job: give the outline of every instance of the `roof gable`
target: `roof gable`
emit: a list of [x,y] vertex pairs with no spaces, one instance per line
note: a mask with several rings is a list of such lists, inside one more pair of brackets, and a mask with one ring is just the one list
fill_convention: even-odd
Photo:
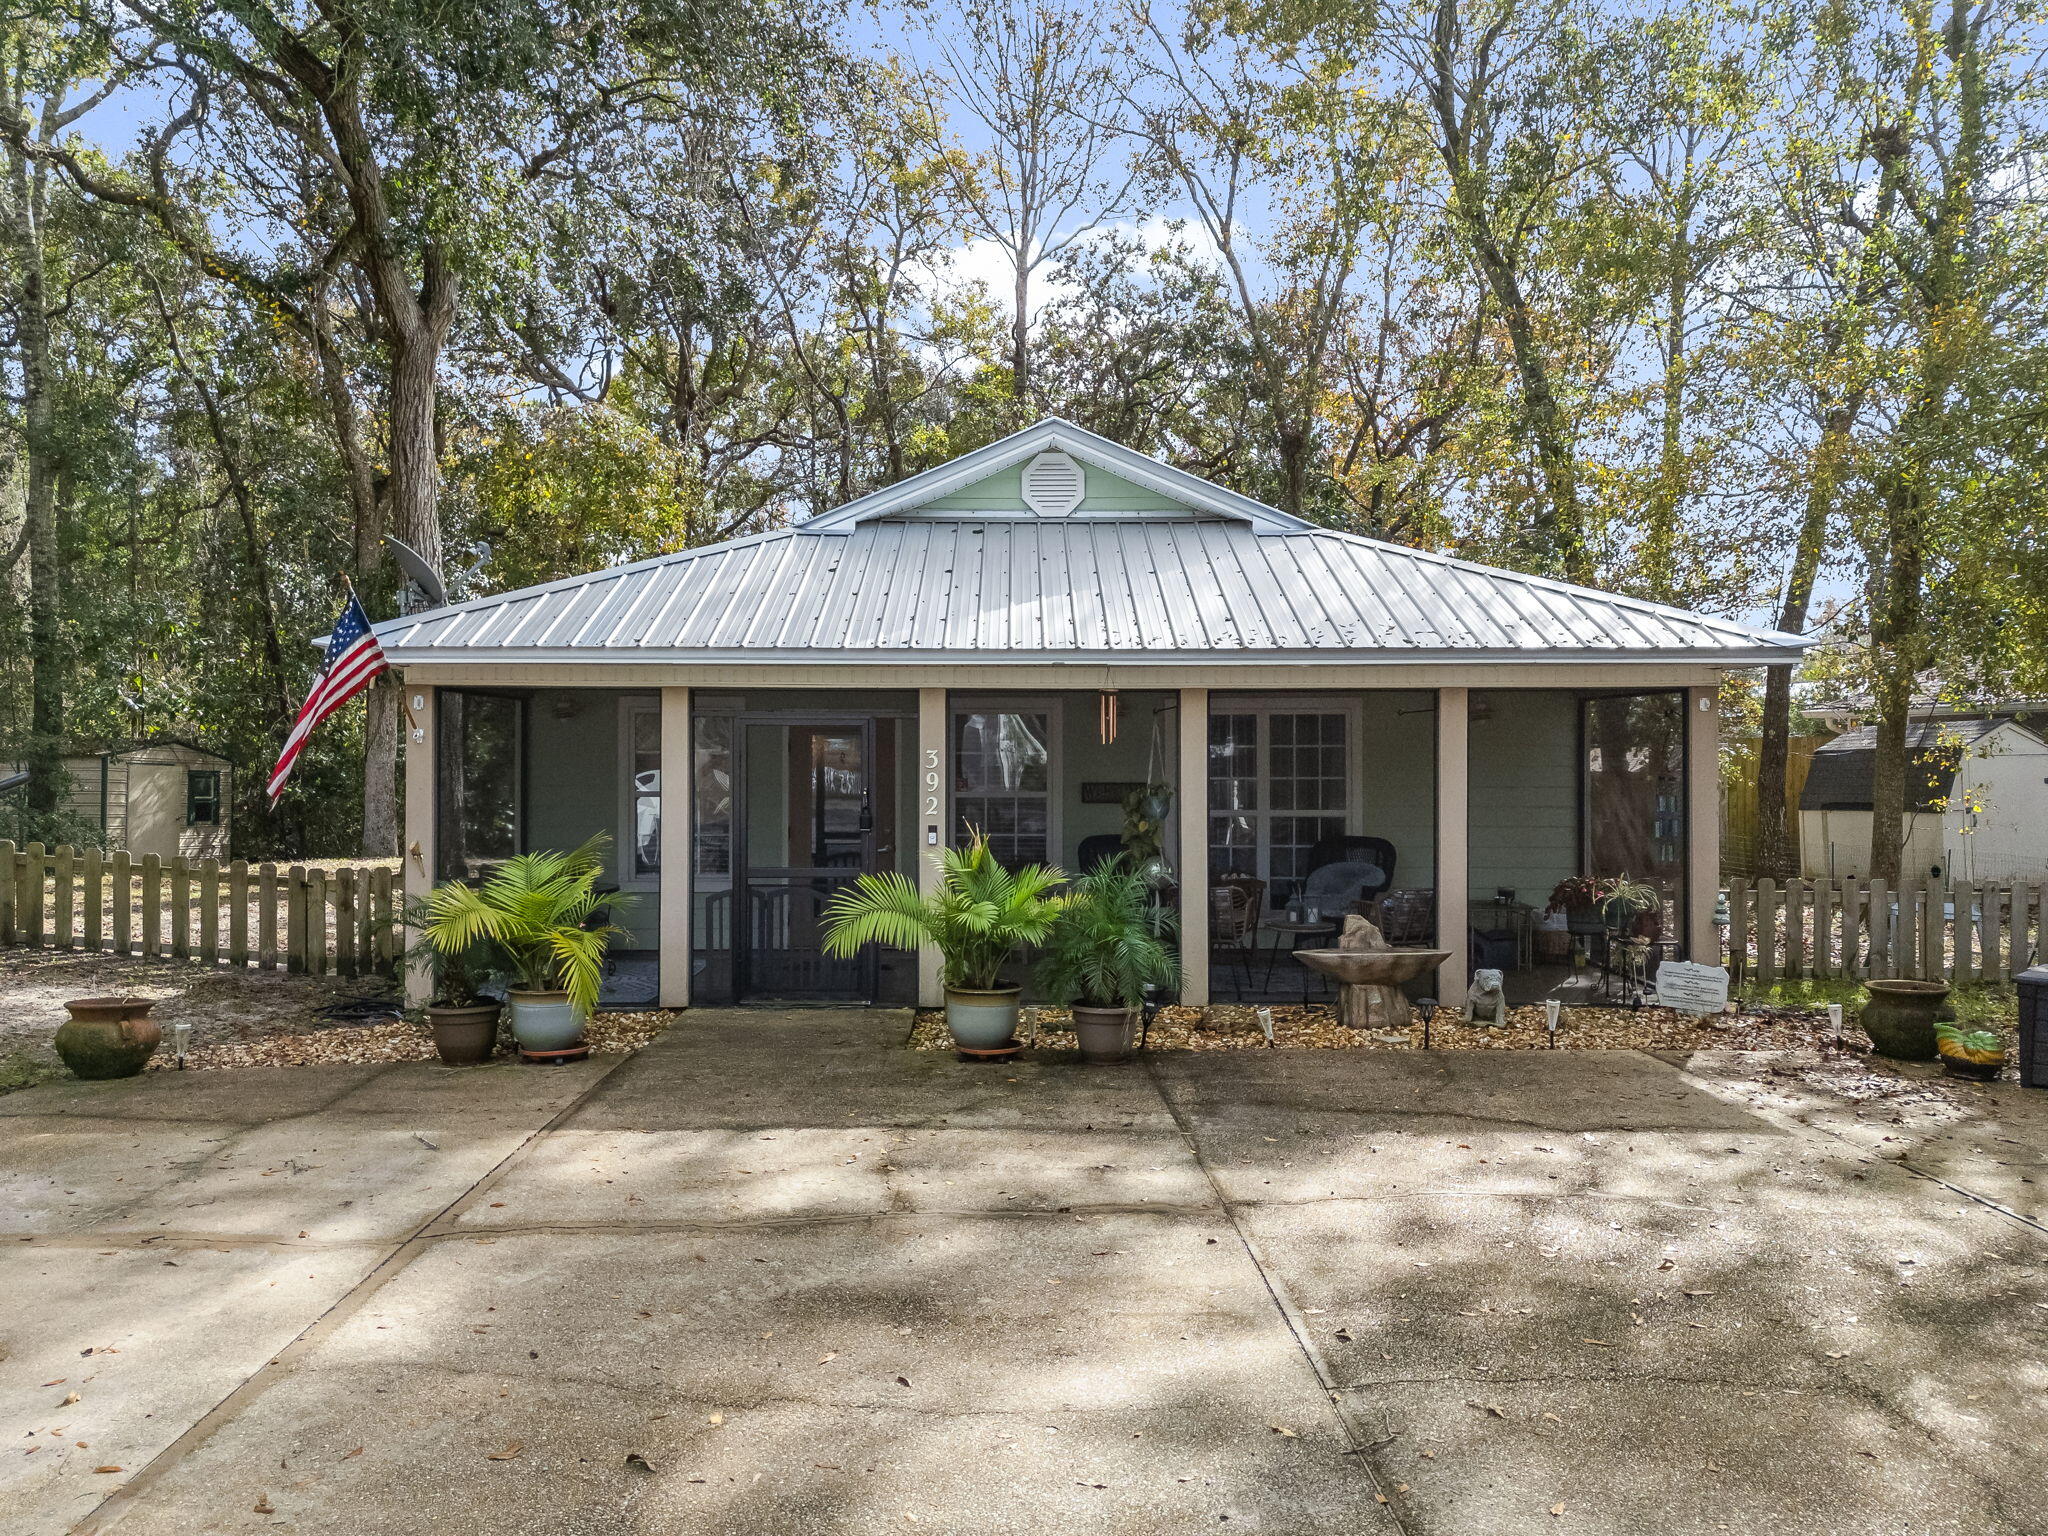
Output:
[[1170,466],[1055,416],[798,525],[799,533],[842,533],[879,518],[921,515],[1035,517],[1021,486],[1026,464],[1047,451],[1064,453],[1080,465],[1088,478],[1088,493],[1071,517],[1219,519],[1249,524],[1263,532],[1301,530],[1312,526],[1304,520]]

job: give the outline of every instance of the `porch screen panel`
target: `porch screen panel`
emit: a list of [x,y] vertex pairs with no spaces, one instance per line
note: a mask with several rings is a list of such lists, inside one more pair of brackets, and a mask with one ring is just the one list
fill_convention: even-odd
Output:
[[629,820],[632,838],[631,874],[638,879],[659,874],[662,776],[661,767],[659,706],[635,707],[629,711],[627,733]]
[[976,829],[986,835],[994,856],[1007,867],[1050,862],[1051,723],[1047,712],[961,711],[953,720],[954,800],[956,835],[963,843]]
[[1585,821],[1587,873],[1611,879],[1625,875],[1655,887],[1663,899],[1663,929],[1669,936],[1682,933],[1686,871],[1685,726],[1684,695],[1676,691],[1590,698],[1583,703]]
[[440,693],[437,723],[436,879],[475,879],[486,864],[520,852],[521,753],[525,702],[518,697],[445,689]]
[[1210,873],[1240,873],[1266,880],[1268,908],[1284,907],[1307,875],[1309,855],[1319,841],[1345,832],[1348,796],[1347,716],[1340,712],[1242,712],[1212,713],[1209,745]]
[[733,995],[731,916],[733,884],[733,720],[727,715],[696,715],[692,727],[693,754],[691,803],[694,874],[691,889],[693,994],[714,1001],[730,1001]]

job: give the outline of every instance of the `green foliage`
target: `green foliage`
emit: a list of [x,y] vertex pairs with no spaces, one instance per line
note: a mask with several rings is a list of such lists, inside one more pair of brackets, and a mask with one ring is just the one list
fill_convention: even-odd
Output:
[[1124,857],[1107,861],[1076,880],[1048,935],[1033,976],[1049,1001],[1105,1008],[1134,1008],[1143,1004],[1146,987],[1168,985],[1178,976],[1177,961],[1167,942],[1172,926],[1170,914],[1154,905],[1151,886]]
[[484,945],[501,958],[521,990],[566,991],[575,1007],[586,1016],[595,1010],[601,986],[604,953],[613,937],[627,931],[610,923],[593,923],[597,907],[620,911],[630,900],[616,894],[599,896],[595,886],[604,869],[602,853],[609,840],[600,834],[573,851],[524,853],[504,861],[478,888],[454,881],[438,886],[424,898],[421,925],[425,941],[442,956],[467,965]]
[[965,849],[944,849],[938,854],[940,887],[924,896],[901,873],[865,874],[836,895],[823,911],[826,952],[847,959],[871,942],[907,949],[930,943],[940,951],[946,987],[990,991],[1004,986],[1003,974],[1023,946],[1043,942],[1066,901],[1056,890],[1067,878],[1059,869],[1034,864],[1011,872],[994,858],[984,837],[976,836]]

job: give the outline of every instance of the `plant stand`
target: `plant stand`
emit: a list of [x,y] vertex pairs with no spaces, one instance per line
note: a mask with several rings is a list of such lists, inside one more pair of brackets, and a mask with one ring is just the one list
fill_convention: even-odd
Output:
[[518,1052],[520,1060],[529,1064],[560,1065],[587,1059],[591,1053],[587,1043],[580,1043],[566,1048],[545,1050],[529,1050],[522,1048]]

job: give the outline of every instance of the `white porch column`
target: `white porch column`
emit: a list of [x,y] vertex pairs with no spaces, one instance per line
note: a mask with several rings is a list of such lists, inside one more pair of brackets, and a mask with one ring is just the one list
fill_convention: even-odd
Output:
[[1469,941],[1469,689],[1458,687],[1437,690],[1436,878],[1437,948],[1450,952],[1438,975],[1438,1000],[1447,1007],[1463,1007],[1470,970]]
[[1207,796],[1209,716],[1209,689],[1185,688],[1179,691],[1178,724],[1178,775],[1176,791],[1180,896],[1181,1003],[1191,1007],[1205,1007],[1210,1001],[1210,895],[1208,861]]
[[[436,863],[436,761],[438,746],[436,688],[407,682],[401,691],[401,716],[404,747],[404,803],[401,872],[403,895],[407,902],[424,897],[433,886]],[[403,993],[407,1006],[422,1007],[432,995],[432,967],[426,961],[407,961]],[[404,948],[409,954],[422,936],[417,928],[409,925],[403,931]]]
[[[909,832],[915,839],[919,889],[928,893],[939,885],[938,851],[946,842],[947,767],[947,689],[922,687],[918,691],[918,756],[917,815]],[[923,945],[918,956],[918,1006],[934,1009],[944,1004],[941,957],[934,946]]]
[[1706,964],[1720,964],[1719,937],[1712,921],[1721,881],[1720,866],[1721,845],[1718,687],[1694,687],[1687,689],[1687,793],[1686,820],[1688,844],[1687,949],[1689,959]]
[[690,1005],[694,792],[694,761],[691,731],[691,689],[682,685],[661,688],[660,747],[662,802],[659,827],[658,942],[658,1004],[664,1008],[682,1008]]

